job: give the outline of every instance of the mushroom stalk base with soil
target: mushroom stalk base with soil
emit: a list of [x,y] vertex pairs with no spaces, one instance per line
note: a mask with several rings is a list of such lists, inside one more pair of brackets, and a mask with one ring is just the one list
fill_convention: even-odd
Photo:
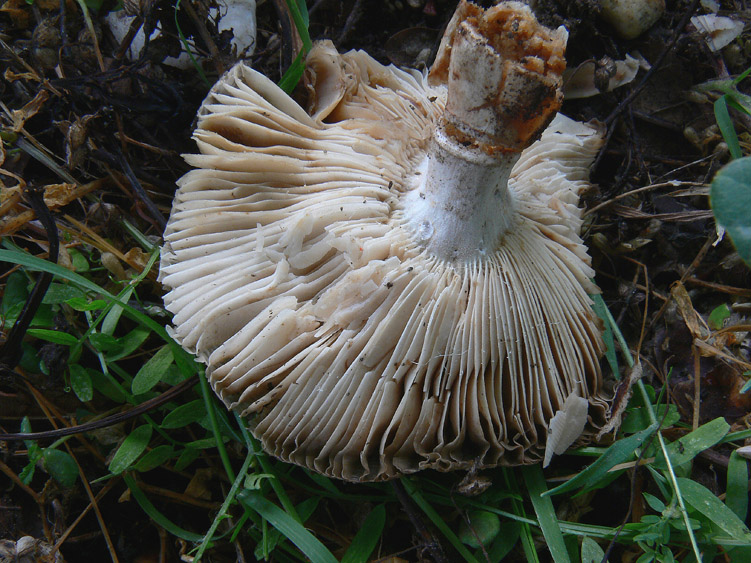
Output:
[[[530,463],[542,460],[553,415],[573,403],[584,441],[605,423],[608,401],[598,362],[605,348],[588,293],[597,292],[587,251],[579,236],[582,222],[578,194],[588,187],[588,168],[602,142],[598,128],[557,115],[566,30],[548,30],[537,24],[528,7],[511,1],[484,10],[463,1],[450,23],[430,75],[383,66],[361,51],[338,54],[329,42],[318,43],[308,56],[306,80],[310,103],[307,112],[265,77],[240,63],[220,79],[201,106],[194,136],[201,152],[185,159],[195,168],[180,180],[162,251],[160,279],[169,290],[164,303],[174,313],[172,335],[207,365],[207,378],[227,406],[250,417],[251,430],[270,454],[324,474],[352,481],[382,480],[428,468],[447,470]],[[567,446],[556,439],[555,452]]]

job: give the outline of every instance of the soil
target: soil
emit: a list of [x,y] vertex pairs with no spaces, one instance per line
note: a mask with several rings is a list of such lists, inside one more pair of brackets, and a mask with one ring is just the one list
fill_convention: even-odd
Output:
[[[738,74],[750,66],[751,42],[745,33],[722,51],[713,52],[687,17],[702,10],[697,1],[670,0],[659,21],[636,39],[622,39],[598,12],[600,3],[592,0],[538,0],[535,13],[548,26],[565,25],[569,31],[568,67],[594,61],[599,76],[628,54],[645,62],[635,80],[610,92],[564,102],[562,112],[578,120],[599,120],[607,130],[607,141],[591,172],[596,188],[584,195],[583,206],[589,210],[586,235],[604,298],[632,351],[640,355],[645,377],[658,391],[665,389],[688,426],[722,416],[736,429],[747,428],[751,394],[739,394],[751,355],[749,332],[732,332],[709,340],[708,318],[719,306],[728,306],[727,325],[748,325],[751,312],[751,276],[727,237],[719,239],[708,199],[710,180],[729,159],[728,148],[717,128],[712,103],[716,96],[699,93],[696,85]],[[65,246],[100,248],[97,278],[116,289],[117,268],[135,269],[145,259],[122,219],[158,243],[179,177],[189,169],[180,155],[195,150],[190,137],[196,112],[210,85],[235,62],[226,33],[220,35],[206,14],[206,2],[182,3],[175,19],[174,3],[166,0],[126,0],[126,9],[152,27],[158,22],[165,32],[137,62],[117,55],[125,51],[101,22],[114,2],[88,3],[98,42],[93,42],[78,4],[59,0],[7,0],[0,9],[0,126],[3,194],[0,223],[4,238],[42,258],[49,249],[43,224],[33,220],[30,202],[17,188],[23,184],[30,190],[60,185],[60,200],[52,208]],[[380,61],[419,68],[428,64],[456,2],[441,0],[320,0],[309,3],[311,38],[331,38],[340,50],[363,49]],[[87,512],[58,549],[67,561],[107,561],[115,550],[120,561],[176,560],[191,547],[154,524],[129,497],[122,481],[104,479],[90,483],[112,544],[108,545],[95,511]],[[28,461],[24,442],[0,442],[0,539],[38,538],[39,561],[54,561],[55,554],[42,554],[45,544],[54,544],[91,503],[83,486],[64,489],[40,470],[27,487],[16,479]],[[67,348],[50,344],[41,349],[45,373],[6,364],[0,376],[0,433],[19,432],[21,418],[28,415],[35,430],[50,429],[49,410],[67,418],[83,414],[82,405],[66,385]],[[158,469],[147,474],[152,498],[184,528],[203,534],[226,491],[217,459],[190,466],[190,472],[203,471],[204,484],[196,484],[194,474]],[[284,1],[259,1],[257,45],[248,63],[278,82],[300,45]],[[628,512],[629,482],[619,481],[584,507],[566,506],[584,521],[617,527]],[[431,560],[404,514],[396,504],[390,517],[407,525],[394,527],[380,551],[410,560]],[[355,532],[368,506],[337,508],[333,502],[318,533],[332,542]],[[193,66],[180,70],[163,63],[166,55],[181,50],[175,21],[206,57],[200,64],[206,81]],[[725,486],[713,468],[728,464],[728,451],[718,448],[699,458],[693,477],[717,492]],[[90,479],[107,475],[106,460],[94,442],[71,440]],[[751,8],[745,1],[722,0],[719,13],[749,23]],[[154,278],[144,280],[142,307],[159,309],[161,289]],[[211,551],[211,561],[231,561],[240,557],[228,541]],[[118,404],[100,395],[85,410],[107,415]],[[748,118],[732,114],[742,147],[748,151]],[[183,492],[191,482],[201,493],[187,502]],[[66,173],[85,188],[86,194],[74,192]],[[125,255],[115,267],[104,254]],[[55,324],[63,331],[70,321],[60,317]],[[130,362],[134,374],[140,366],[138,355]],[[245,456],[230,448],[235,464]],[[94,441],[106,443],[106,428]],[[304,90],[294,92],[304,104]],[[121,427],[109,438],[120,439]],[[450,484],[451,476],[436,476]]]

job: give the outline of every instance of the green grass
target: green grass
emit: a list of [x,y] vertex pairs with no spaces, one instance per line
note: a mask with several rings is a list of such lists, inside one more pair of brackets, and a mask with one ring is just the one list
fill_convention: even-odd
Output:
[[[547,560],[547,549],[556,561],[589,561],[613,540],[627,544],[635,542],[642,551],[639,561],[708,560],[706,554],[726,553],[732,558],[751,550],[751,535],[744,523],[747,516],[747,469],[742,458],[733,455],[726,476],[728,494],[724,502],[701,484],[690,479],[692,462],[699,453],[721,442],[732,445],[744,443],[742,433],[733,441],[724,419],[714,420],[670,443],[659,430],[681,427],[676,411],[665,404],[649,385],[639,381],[617,440],[607,447],[587,447],[570,453],[586,461],[586,466],[557,486],[549,487],[539,466],[489,471],[494,485],[477,497],[464,497],[452,491],[460,475],[419,474],[402,479],[405,489],[451,557],[467,561],[487,561],[514,550],[530,561]],[[253,546],[256,557],[284,561],[364,561],[390,542],[386,512],[399,512],[401,507],[388,484],[345,485],[268,458],[237,417],[229,417],[202,377],[191,393],[132,421],[124,438],[110,450],[108,461],[91,480],[121,478],[144,513],[167,532],[195,544],[193,554],[200,557],[223,542],[239,538]],[[123,405],[137,405],[162,389],[195,375],[201,368],[170,339],[160,320],[136,307],[148,269],[114,293],[91,280],[102,270],[90,263],[86,277],[28,254],[6,243],[0,254],[0,262],[22,266],[9,277],[1,308],[7,324],[20,307],[35,273],[45,271],[55,276],[51,291],[36,316],[30,338],[67,347],[75,359],[68,372],[70,391],[82,399],[82,410],[95,395]],[[204,530],[186,530],[166,508],[157,508],[140,483],[148,481],[152,470],[192,471],[204,464],[207,455],[218,460],[227,484],[223,503]],[[635,501],[647,508],[638,522],[629,522],[621,529],[558,519],[556,507],[609,486],[616,479],[623,479],[638,460],[646,461],[643,471],[651,481]],[[44,447],[27,440],[29,464],[21,476],[28,484],[40,468],[65,488],[76,488],[78,475],[73,457],[60,447],[65,439]],[[359,525],[336,541],[305,526],[313,514],[333,508],[354,511],[365,504],[368,508]],[[493,524],[477,548],[478,534],[466,531],[469,513],[475,522],[487,521]],[[62,312],[75,320],[68,331],[54,329],[49,319]],[[42,358],[32,356],[39,345],[30,345],[25,362],[44,370]],[[240,465],[231,451],[238,441],[246,453]],[[616,340],[623,340],[610,315],[605,315]],[[140,368],[134,372],[128,359],[138,354]],[[154,268],[155,253],[146,268]],[[534,539],[544,537],[543,548]],[[629,355],[622,357],[632,367]]]

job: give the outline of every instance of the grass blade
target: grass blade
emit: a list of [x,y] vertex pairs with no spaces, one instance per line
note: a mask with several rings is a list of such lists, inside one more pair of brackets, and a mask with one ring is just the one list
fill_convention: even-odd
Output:
[[697,454],[715,445],[730,431],[730,426],[721,416],[705,424],[693,431],[667,445],[665,452],[659,451],[655,462],[655,466],[662,469],[666,468],[666,453],[669,457],[674,466],[679,466],[691,461]]
[[366,518],[343,557],[340,563],[357,563],[368,560],[373,550],[377,544],[382,534],[385,523],[386,514],[384,505],[381,504],[375,507]]
[[411,498],[428,517],[431,521],[448,540],[464,559],[466,561],[470,563],[478,563],[474,557],[461,542],[453,531],[443,519],[429,503],[425,499],[409,478],[402,478],[401,481],[405,489]]
[[605,476],[611,468],[633,457],[634,451],[642,445],[657,429],[659,425],[654,423],[647,428],[628,437],[614,443],[594,462],[568,481],[543,493],[543,496],[555,495],[570,491],[576,488],[585,486],[592,487]]
[[714,102],[714,112],[717,123],[721,133],[727,144],[732,158],[737,159],[742,157],[742,153],[737,135],[729,113],[727,101],[727,95],[723,95]]
[[299,548],[306,557],[317,563],[337,563],[337,560],[329,550],[301,524],[279,507],[263,497],[259,491],[243,490],[238,496],[243,503],[257,512],[270,523],[295,545]]
[[553,559],[557,563],[569,563],[570,560],[552,501],[549,496],[542,496],[548,489],[540,466],[536,464],[521,468],[522,475],[526,484],[542,532]]
[[132,496],[140,506],[145,513],[150,517],[152,521],[169,533],[179,538],[192,542],[202,542],[203,536],[188,531],[178,526],[157,510],[136,483],[135,479],[129,475],[124,475],[123,478],[130,491]]
[[730,457],[727,472],[726,505],[737,515],[740,520],[745,521],[748,513],[748,488],[749,480],[747,460],[734,451]]
[[677,478],[684,499],[691,506],[710,520],[732,538],[751,542],[751,532],[735,513],[731,510],[710,491],[698,483],[686,478]]
[[238,475],[235,479],[220,509],[217,513],[209,529],[203,539],[194,558],[195,561],[199,561],[203,555],[215,533],[220,523],[226,516],[230,506],[234,501],[244,479],[253,457],[252,451],[248,453],[242,467]]

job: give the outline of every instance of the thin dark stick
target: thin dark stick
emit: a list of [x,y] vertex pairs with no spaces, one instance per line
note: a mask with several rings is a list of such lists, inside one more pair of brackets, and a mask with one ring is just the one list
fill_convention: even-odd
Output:
[[47,431],[28,433],[20,433],[0,434],[0,441],[56,439],[61,437],[90,431],[120,423],[135,417],[161,405],[167,402],[196,384],[199,375],[195,375],[164,392],[160,395],[144,402],[128,411],[109,416],[102,419],[70,427]]
[[160,227],[163,232],[166,227],[166,221],[164,217],[150,198],[133,171],[125,156],[122,153],[117,156],[122,169],[129,181],[137,198],[145,205],[151,215]]
[[[0,351],[0,365],[9,371],[16,367],[22,356],[23,351],[21,343],[53,279],[53,275],[47,272],[42,272],[39,277],[20,314],[9,333],[6,341]],[[53,217],[44,201],[42,189],[30,188],[24,191],[27,200],[46,232],[49,248],[48,256],[51,262],[56,263],[59,251],[59,238],[56,224]]]
[[436,563],[449,563],[449,559],[446,556],[439,541],[432,533],[424,522],[421,515],[415,508],[402,483],[398,480],[393,480],[391,484],[395,491],[397,497],[428,550]]

